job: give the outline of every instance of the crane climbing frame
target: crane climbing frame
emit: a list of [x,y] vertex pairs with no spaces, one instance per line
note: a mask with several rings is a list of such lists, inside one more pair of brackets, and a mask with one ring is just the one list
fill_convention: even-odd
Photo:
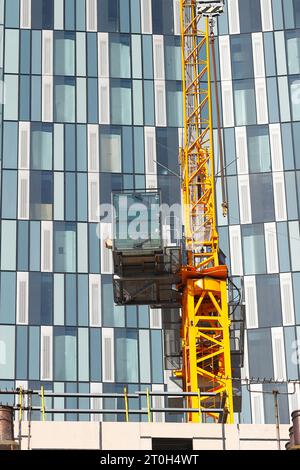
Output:
[[[211,84],[212,79],[211,55],[213,44],[213,31],[214,17],[222,12],[223,2],[203,2],[196,0],[180,0],[180,10],[182,57],[182,82],[184,106],[184,143],[180,155],[187,263],[182,268],[182,352],[183,360],[182,369],[174,374],[182,378],[183,388],[186,392],[212,392],[216,395],[213,400],[210,396],[189,397],[189,407],[194,408],[215,408],[222,405],[225,411],[223,421],[233,424],[233,394],[229,329],[230,325],[227,295],[227,267],[220,263],[218,234],[216,220],[215,181]],[[198,416],[193,412],[187,417],[189,422],[199,422],[201,418],[201,411]],[[215,421],[219,420],[219,415],[211,411],[210,415]]]

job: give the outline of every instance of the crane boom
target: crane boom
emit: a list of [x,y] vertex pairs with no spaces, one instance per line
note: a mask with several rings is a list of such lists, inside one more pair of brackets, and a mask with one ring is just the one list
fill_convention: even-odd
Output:
[[[182,269],[183,294],[182,301],[182,344],[183,362],[182,369],[177,375],[182,376],[184,390],[188,392],[202,392],[198,397],[189,397],[189,408],[210,409],[208,414],[215,420],[219,419],[219,414],[213,411],[223,406],[226,411],[225,422],[233,423],[233,399],[229,328],[230,324],[228,312],[227,287],[227,267],[219,263],[219,241],[216,222],[215,181],[214,160],[211,80],[211,41],[213,22],[213,16],[221,12],[223,2],[203,2],[196,0],[180,0],[180,10],[182,49],[182,76],[184,111],[184,146],[180,154],[187,263]],[[192,412],[188,417],[189,421],[200,421],[202,412],[198,415]],[[202,396],[203,392],[209,395]]]

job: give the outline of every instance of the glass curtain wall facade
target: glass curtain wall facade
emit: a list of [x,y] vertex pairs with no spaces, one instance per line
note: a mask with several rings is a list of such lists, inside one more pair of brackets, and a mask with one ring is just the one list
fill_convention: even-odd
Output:
[[[243,277],[246,308],[246,337],[244,377],[281,380],[299,380],[299,359],[296,354],[300,339],[299,268],[300,239],[299,235],[300,185],[299,135],[300,129],[300,6],[299,0],[228,0],[225,14],[218,20],[219,74],[219,85],[222,108],[227,190],[230,207],[228,217],[224,219],[219,208],[218,220],[222,247],[230,261],[231,274],[237,279]],[[296,394],[286,395],[293,392],[293,386],[258,384],[251,387],[251,394],[243,386],[243,412],[240,417],[241,422],[274,423],[274,399],[271,392],[274,388],[280,390],[280,421],[289,423],[289,413],[300,406],[300,393],[298,385]],[[218,180],[219,202],[221,186]]]
[[[98,223],[99,203],[110,203],[112,190],[161,188],[164,203],[180,202],[179,180],[165,168],[178,173],[178,147],[182,141],[182,116],[179,0],[0,0],[1,62],[5,103],[1,108],[1,192],[0,387],[44,388],[59,392],[122,392],[125,384],[130,392],[143,389],[164,390],[169,382],[163,360],[162,312],[144,307],[115,307],[113,303],[110,255],[102,242],[111,232],[111,223]],[[228,197],[230,208],[228,217],[224,220],[220,208],[221,181],[217,181],[220,238],[236,283],[243,277],[247,315],[245,377],[299,379],[296,345],[300,338],[300,236],[299,232],[300,186],[300,6],[299,0],[227,0],[226,11],[218,22],[217,58]],[[241,422],[269,423],[274,421],[273,396],[269,385],[255,385],[250,395],[243,386],[243,411],[239,418]],[[123,407],[122,403],[110,400],[60,399],[46,402],[55,407]],[[280,395],[280,421],[289,422],[289,410],[300,408],[299,395]],[[96,416],[67,415],[65,419],[100,419]],[[125,419],[111,414],[103,419]],[[279,391],[288,392],[287,385],[281,385]],[[64,419],[56,414],[47,419]],[[171,233],[166,225],[164,235]],[[156,406],[163,404],[156,398]]]
[[[162,187],[164,201],[172,203],[180,198],[179,182],[160,167],[157,171],[155,160],[178,172],[177,156],[182,115],[178,1],[103,0],[1,0],[0,4],[1,42],[1,71],[4,80],[5,100],[1,115],[1,271],[0,298],[0,388],[19,386],[61,392],[122,392],[126,384],[129,393],[138,390],[164,390],[163,344],[161,311],[142,307],[114,307],[111,277],[112,270],[111,255],[102,242],[111,232],[111,222],[98,224],[98,205],[111,202],[111,191]],[[100,400],[54,399],[51,406],[124,408],[124,404],[110,399]],[[65,419],[100,419],[95,416],[67,415]],[[124,419],[124,416],[109,415],[104,420]],[[47,419],[64,419],[57,415]],[[140,419],[131,415],[130,420]]]

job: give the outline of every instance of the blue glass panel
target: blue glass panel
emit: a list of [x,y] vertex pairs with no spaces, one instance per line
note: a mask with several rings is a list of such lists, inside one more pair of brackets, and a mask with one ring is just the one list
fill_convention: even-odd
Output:
[[94,273],[100,273],[100,246],[99,239],[97,235],[97,229],[98,225],[96,224],[89,224],[89,272]]
[[89,323],[88,316],[88,276],[83,274],[79,274],[81,275],[78,275],[78,294],[77,292],[78,298],[78,325],[81,326],[88,326],[88,321]]
[[19,380],[27,380],[28,378],[27,370],[28,366],[28,327],[24,326],[17,326],[16,330],[16,352],[17,356],[16,367],[16,378]]
[[54,0],[32,0],[31,7],[31,25],[32,29],[53,29],[54,25]]
[[19,107],[19,112],[20,120],[22,121],[26,121],[30,120],[30,77],[28,76],[20,76],[20,86]]
[[67,327],[54,327],[54,380],[61,381],[76,381],[77,377],[77,333],[75,328]]
[[85,31],[85,19],[86,13],[85,4],[85,0],[76,0],[76,29],[79,31]]
[[46,171],[31,171],[30,176],[30,218],[40,220],[52,220],[53,202],[53,173]]
[[14,122],[3,122],[3,158],[2,162],[3,168],[17,169],[18,152],[17,150],[18,144],[18,124]]
[[75,0],[65,0],[65,16],[64,14],[65,22],[65,29],[68,30],[74,30],[75,28]]
[[115,329],[115,349],[116,371],[116,381],[124,383],[133,382],[138,382],[138,340],[137,331],[124,329]]
[[39,374],[40,366],[40,328],[31,326],[29,329],[29,380],[38,380],[40,373]]
[[92,328],[89,330],[90,334],[90,380],[94,382],[101,382],[101,366],[102,362],[101,357],[101,330],[98,328]]
[[54,268],[55,272],[75,272],[76,270],[76,224],[69,222],[54,222]]
[[95,33],[87,33],[87,40],[86,38],[87,44],[87,75],[90,77],[97,77],[98,74],[97,69],[97,34]]
[[16,295],[16,274],[13,272],[1,272],[1,279],[0,302],[0,320],[1,324],[15,324],[15,317]]
[[45,273],[31,272],[29,275],[29,323],[32,325],[51,325],[53,322],[53,278],[52,274]]
[[19,0],[6,0],[5,5],[5,26],[8,28],[18,28],[19,26]]
[[105,32],[116,32],[120,30],[120,21],[119,4],[119,0],[98,0],[98,30]]
[[13,170],[6,170],[2,172],[2,217],[9,219],[16,219],[17,201],[17,172]]
[[21,36],[20,41],[21,45],[20,52],[20,73],[23,74],[29,74],[30,72],[30,31],[28,30],[21,30]]
[[152,379],[152,383],[156,384],[163,383],[163,364],[162,341],[162,335],[161,331],[157,330],[151,330],[151,357]]
[[173,0],[164,0],[163,2],[160,0],[152,0],[152,16],[153,30],[153,34],[174,34],[173,6]]
[[77,287],[76,276],[74,275],[67,274],[65,278],[65,295],[68,300],[66,303],[66,326],[76,326],[77,322],[77,295],[76,297]]
[[94,124],[98,123],[98,80],[94,78],[89,78],[88,81],[88,122],[90,123],[94,123]]
[[27,221],[18,221],[18,257],[17,255],[18,268],[17,266],[18,271],[27,271],[28,269],[29,257],[29,222]]

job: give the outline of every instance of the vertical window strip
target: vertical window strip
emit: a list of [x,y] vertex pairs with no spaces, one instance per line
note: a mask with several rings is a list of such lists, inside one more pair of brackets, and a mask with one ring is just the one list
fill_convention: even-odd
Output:
[[99,82],[99,123],[104,125],[106,124],[110,124],[110,90],[109,79],[100,78],[98,82]]
[[244,274],[243,273],[242,251],[241,240],[241,233],[240,226],[230,226],[229,229],[230,241],[231,263],[231,274],[239,276]]
[[250,186],[249,180],[249,176],[247,175],[243,175],[238,177],[239,198],[240,202],[240,216],[241,224],[252,224],[251,209]]
[[141,2],[141,25],[142,33],[145,34],[152,34],[152,15],[151,0],[140,0]]
[[92,31],[96,32],[97,30],[97,0],[86,0],[86,19],[87,31]]
[[276,221],[283,221],[287,220],[287,207],[285,189],[284,172],[280,173],[273,173],[274,203],[275,209],[275,213]]
[[239,34],[240,32],[239,11],[239,1],[237,0],[228,0],[228,7],[229,25],[229,29],[231,34]]
[[233,95],[232,82],[229,81],[225,82],[223,81],[221,84],[222,92],[223,124],[224,127],[234,127],[234,116]]
[[262,23],[262,27],[263,31],[272,31],[273,29],[273,23],[272,8],[272,4],[271,0],[261,0],[261,9]]
[[52,222],[48,221],[42,221],[41,224],[41,272],[52,272],[53,260],[53,226]]
[[30,186],[29,179],[29,171],[24,170],[20,170],[18,173],[18,218],[22,220],[28,220],[29,218],[29,184]]
[[257,119],[257,123],[260,124],[267,124],[268,122],[268,105],[267,101],[266,80],[263,78],[255,78],[256,99]]
[[107,248],[106,245],[106,241],[107,239],[111,240],[112,238],[112,224],[110,223],[101,223],[100,226],[101,248],[101,273],[106,274],[112,274],[113,272],[113,266],[112,251]]
[[252,420],[253,424],[264,424],[264,409],[263,400],[262,385],[258,384],[253,384],[255,385],[251,385],[251,391],[252,393],[250,394],[251,402],[252,416]]
[[43,381],[53,381],[53,327],[49,326],[41,326],[41,355],[40,353],[41,361],[41,369],[40,373],[41,375],[40,379]]
[[19,145],[18,147],[19,151],[18,155],[19,165],[18,164],[19,169],[29,169],[30,155],[30,122],[19,122]]
[[236,153],[237,157],[237,166],[238,174],[241,175],[246,174],[249,172],[248,163],[248,155],[247,136],[246,127],[236,127],[235,130]]
[[225,81],[228,80],[232,80],[231,60],[230,39],[228,35],[226,36],[220,36],[219,38],[220,60],[220,64],[221,80]]
[[248,329],[258,328],[258,317],[257,300],[256,281],[255,276],[245,276],[244,281],[245,298],[246,310],[246,324]]
[[43,76],[42,79],[42,121],[45,122],[53,122],[53,77],[47,76]]
[[101,297],[100,299],[101,291],[101,278],[99,275],[91,274],[89,277],[89,311],[90,327],[101,327]]
[[102,78],[108,78],[109,76],[109,49],[108,42],[109,44],[109,39],[108,33],[98,33],[98,76]]

